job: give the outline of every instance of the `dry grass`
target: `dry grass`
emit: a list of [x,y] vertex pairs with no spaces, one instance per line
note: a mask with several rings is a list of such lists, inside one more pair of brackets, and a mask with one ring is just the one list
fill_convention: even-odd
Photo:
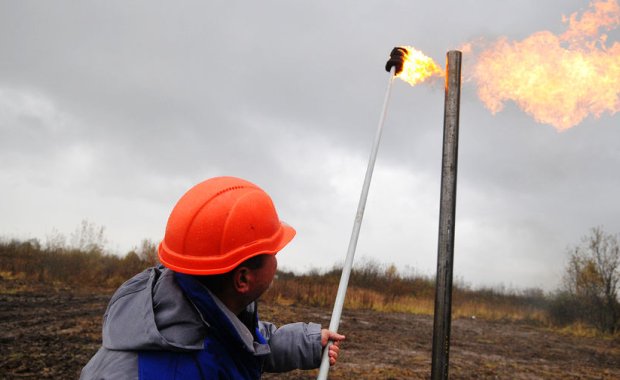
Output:
[[[82,289],[107,287],[113,288],[140,271],[153,264],[154,245],[146,243],[139,253],[131,252],[122,258],[94,250],[85,251],[64,247],[51,249],[42,247],[37,241],[4,241],[0,240],[0,289],[4,293],[23,291],[26,284],[42,284],[56,288],[69,287]],[[364,262],[352,270],[344,308],[350,309],[430,315],[434,314],[435,281],[431,278],[415,274],[403,274],[393,265],[387,265],[374,262]],[[561,331],[578,336],[592,336],[594,329],[590,325],[580,324],[573,320],[559,320],[551,314],[553,297],[545,294],[539,289],[529,289],[522,291],[508,290],[501,288],[472,289],[456,282],[453,286],[452,318],[457,319],[462,318],[535,323],[544,326],[564,326]],[[280,272],[269,291],[263,296],[263,300],[276,305],[301,305],[331,309],[336,296],[341,270],[336,268],[324,273],[313,271],[303,274]]]
[[[548,321],[546,310],[541,306],[536,306],[522,302],[514,302],[514,296],[504,296],[498,295],[492,299],[476,296],[477,292],[470,292],[466,295],[460,294],[454,298],[452,312],[453,318],[478,318],[488,320],[523,321],[546,325]],[[322,278],[318,275],[314,279],[304,276],[289,277],[276,280],[268,292],[263,296],[263,300],[270,303],[281,305],[304,305],[331,308],[335,298],[338,284],[333,280]],[[382,292],[357,286],[349,286],[345,301],[345,309],[369,310],[381,312],[397,312],[424,315],[434,315],[434,294],[424,291],[419,295],[395,294],[391,292]],[[415,294],[417,289],[408,289],[411,294]],[[404,287],[402,292],[408,291]]]

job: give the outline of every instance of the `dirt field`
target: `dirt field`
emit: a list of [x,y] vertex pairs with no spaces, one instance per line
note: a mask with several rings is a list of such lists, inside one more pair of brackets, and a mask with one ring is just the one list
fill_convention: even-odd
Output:
[[[3,281],[0,286],[0,379],[68,379],[77,378],[82,367],[99,347],[101,318],[111,291],[84,292],[68,289],[53,291]],[[489,322],[478,319],[462,319],[453,321],[450,357],[450,378],[455,379],[620,379],[620,340],[610,340],[564,336],[541,327],[518,324]],[[432,328],[432,317],[344,310],[340,331],[348,336],[343,346],[339,363],[330,371],[330,379],[424,379],[430,377]],[[273,307],[261,305],[262,319],[280,323],[299,321],[313,321],[328,325],[330,310],[299,306]],[[264,379],[311,379],[316,377],[317,371],[298,371],[285,374],[265,374]]]

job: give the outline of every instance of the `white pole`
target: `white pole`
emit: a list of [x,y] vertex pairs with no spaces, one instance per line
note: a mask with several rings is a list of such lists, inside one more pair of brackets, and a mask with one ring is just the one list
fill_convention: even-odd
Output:
[[[373,171],[376,159],[390,96],[395,67],[391,67],[390,76],[385,96],[383,107],[369,160],[362,190],[358,205],[357,211],[350,240],[346,258],[342,273],[329,327],[329,330],[337,332],[339,325],[352,266],[368,194]],[[323,380],[327,379],[329,368],[329,355],[328,357],[329,346],[333,343],[328,341],[328,345],[324,348],[319,374],[316,380]]]

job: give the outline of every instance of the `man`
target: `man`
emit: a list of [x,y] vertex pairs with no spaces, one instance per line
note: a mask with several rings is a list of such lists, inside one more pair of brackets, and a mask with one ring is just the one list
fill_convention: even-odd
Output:
[[232,177],[217,177],[202,182],[191,189],[180,199],[169,217],[164,238],[158,249],[161,266],[144,271],[126,282],[114,294],[104,315],[102,347],[82,370],[81,379],[259,379],[262,373],[317,368],[320,364],[322,351],[329,341],[335,342],[329,346],[330,364],[335,364],[343,336],[321,328],[318,324],[294,323],[277,328],[272,324],[259,321],[255,301],[267,290],[273,279],[277,268],[276,253],[292,240],[296,230],[280,221],[270,197],[259,187],[247,181]]

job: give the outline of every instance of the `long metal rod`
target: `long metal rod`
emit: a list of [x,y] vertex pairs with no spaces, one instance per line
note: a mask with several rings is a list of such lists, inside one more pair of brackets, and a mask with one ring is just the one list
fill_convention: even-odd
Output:
[[435,380],[440,379],[448,379],[451,314],[455,220],[458,149],[461,73],[461,61],[462,55],[460,51],[448,51],[447,58],[444,121],[444,128],[441,183],[438,252],[434,317],[431,378]]
[[[338,330],[353,262],[368,194],[383,128],[389,102],[394,75],[395,67],[391,67],[390,76],[386,92],[382,111],[371,152],[359,201],[350,241],[344,266],[342,272],[330,323],[329,330],[337,332]],[[329,347],[332,343],[328,341],[328,345],[324,349],[320,368],[317,380],[323,380],[327,379],[329,368],[329,357],[328,355]]]

